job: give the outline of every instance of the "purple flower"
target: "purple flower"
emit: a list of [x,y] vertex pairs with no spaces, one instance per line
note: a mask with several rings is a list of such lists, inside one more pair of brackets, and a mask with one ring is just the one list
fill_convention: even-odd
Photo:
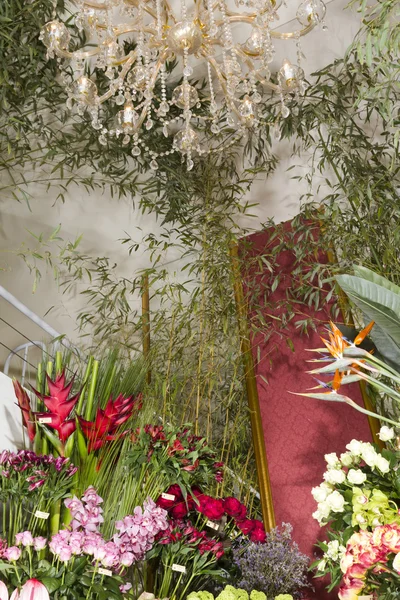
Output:
[[237,586],[250,592],[254,589],[264,592],[268,598],[273,598],[279,594],[291,594],[295,599],[300,598],[302,588],[311,587],[306,578],[309,562],[308,557],[300,553],[298,546],[292,540],[291,535],[292,527],[288,524],[283,524],[280,531],[277,527],[267,534],[265,543],[241,543],[233,548],[233,559],[241,574],[241,578]]

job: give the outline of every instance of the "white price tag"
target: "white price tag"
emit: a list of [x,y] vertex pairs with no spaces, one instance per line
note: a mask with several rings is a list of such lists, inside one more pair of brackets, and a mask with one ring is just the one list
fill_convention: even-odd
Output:
[[50,515],[51,514],[43,511],[37,510],[35,513],[35,517],[38,518],[47,520],[49,517]]
[[220,525],[212,521],[208,520],[206,524],[207,527],[212,529],[214,530],[218,530]]
[[103,575],[112,576],[113,572],[109,570],[104,568],[99,568],[97,572]]
[[161,495],[162,499],[172,501],[176,500],[175,499],[175,495],[166,493],[162,493]]
[[47,424],[52,422],[52,418],[50,417],[42,417],[38,419],[39,423],[43,424]]
[[186,567],[181,565],[177,564],[174,563],[172,566],[172,570],[178,572],[182,573],[186,573]]

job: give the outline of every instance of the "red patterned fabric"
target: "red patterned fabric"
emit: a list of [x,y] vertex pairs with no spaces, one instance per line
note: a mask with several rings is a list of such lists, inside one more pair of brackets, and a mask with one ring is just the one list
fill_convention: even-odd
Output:
[[[316,504],[311,495],[311,488],[321,483],[325,467],[324,454],[333,452],[342,453],[349,441],[354,438],[366,441],[372,440],[367,417],[343,404],[312,399],[294,395],[289,392],[305,392],[316,384],[311,375],[306,373],[311,367],[307,361],[313,356],[306,349],[321,347],[320,336],[329,317],[327,312],[313,314],[307,306],[298,307],[302,313],[306,312],[319,321],[318,332],[310,332],[308,336],[300,333],[295,327],[296,318],[290,323],[287,332],[294,345],[295,353],[291,350],[285,339],[275,335],[273,341],[265,343],[259,334],[253,341],[255,357],[262,358],[256,367],[258,390],[272,489],[273,500],[277,524],[288,522],[294,526],[293,537],[303,552],[314,558],[316,539],[323,539],[323,531],[311,515],[316,509]],[[279,256],[282,280],[275,292],[269,298],[269,302],[281,301],[291,285],[291,274],[294,267],[294,254],[290,251],[282,251]],[[261,253],[268,242],[269,230],[251,235],[246,239],[253,244],[252,254]],[[309,599],[337,600],[337,593],[327,594],[320,580],[312,580],[317,590],[309,595]],[[362,400],[358,383],[347,389],[350,396],[361,404]],[[270,273],[266,271],[258,277],[258,282],[268,286]],[[271,314],[271,306],[265,312],[265,318],[271,320],[267,313]],[[275,314],[279,314],[280,309],[276,307]],[[290,221],[286,226],[290,229]]]

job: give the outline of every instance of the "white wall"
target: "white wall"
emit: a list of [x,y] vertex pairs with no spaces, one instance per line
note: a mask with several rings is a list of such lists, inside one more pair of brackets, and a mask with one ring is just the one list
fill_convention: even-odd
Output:
[[16,399],[13,387],[12,380],[0,372],[0,451],[4,449],[15,450],[23,447],[23,437],[21,413],[20,409],[16,404]]
[[[109,256],[117,262],[119,272],[131,278],[136,270],[149,265],[148,255],[143,251],[128,257],[126,249],[118,241],[127,232],[139,240],[143,234],[159,231],[159,225],[153,215],[142,215],[131,200],[118,200],[107,194],[88,193],[82,188],[72,188],[66,195],[66,204],[57,203],[53,206],[57,193],[53,190],[47,192],[44,186],[36,185],[28,191],[32,194],[30,213],[25,204],[20,204],[9,198],[1,198],[0,235],[2,252],[0,258],[0,283],[42,317],[54,304],[57,308],[46,316],[46,320],[58,330],[64,332],[72,339],[78,339],[75,327],[75,316],[77,308],[83,306],[84,299],[78,295],[79,286],[73,294],[64,297],[58,290],[51,273],[45,274],[37,292],[32,294],[32,280],[20,259],[8,251],[15,250],[24,242],[32,247],[32,239],[26,230],[38,233],[51,231],[61,222],[63,239],[72,239],[83,233],[84,239],[82,247],[89,253]],[[307,168],[308,156],[291,158],[289,142],[274,142],[273,149],[280,159],[278,169],[268,178],[261,176],[256,179],[247,200],[259,203],[252,211],[256,215],[254,219],[242,218],[240,225],[256,229],[271,216],[280,221],[293,217],[298,211],[300,195],[305,191],[305,186],[292,179],[293,175],[301,173]],[[328,31],[316,30],[302,39],[303,50],[307,57],[304,64],[307,77],[314,71],[343,56],[345,50],[353,38],[359,26],[359,15],[344,10],[348,0],[333,0],[327,4],[327,17]],[[0,315],[18,326],[32,339],[41,339],[42,332],[15,314],[0,299]],[[0,322],[0,340],[11,347],[22,342],[19,336]],[[294,61],[296,54],[295,45],[277,41],[277,64],[285,56]],[[286,31],[296,27],[296,22],[287,22],[280,27]],[[293,14],[293,7],[298,3],[291,0],[287,15]],[[287,168],[300,163],[300,167],[287,173]],[[179,270],[179,262],[172,262],[170,268]],[[6,351],[0,345],[0,362]],[[176,261],[176,256],[166,256],[166,261]]]

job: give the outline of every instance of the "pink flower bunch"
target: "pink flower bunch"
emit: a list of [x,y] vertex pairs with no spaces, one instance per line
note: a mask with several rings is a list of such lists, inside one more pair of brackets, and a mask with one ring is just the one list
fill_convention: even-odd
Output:
[[265,530],[262,522],[256,519],[252,519],[246,518],[247,507],[234,497],[228,497],[224,499],[217,499],[205,494],[198,488],[194,487],[191,494],[184,500],[180,486],[175,484],[169,487],[165,495],[172,497],[167,499],[161,495],[157,500],[157,504],[168,511],[170,516],[174,519],[182,519],[189,516],[191,511],[195,511],[202,514],[208,519],[212,521],[219,521],[225,516],[233,520],[240,531],[254,542],[265,543],[266,535]]
[[158,506],[148,497],[143,506],[143,510],[141,507],[136,507],[133,515],[126,516],[123,520],[115,522],[118,533],[114,535],[113,540],[119,549],[124,566],[130,566],[124,562],[128,562],[131,564],[135,561],[143,559],[146,553],[152,546],[157,535],[168,527],[167,512]]
[[64,503],[71,512],[73,518],[71,524],[72,531],[63,529],[53,536],[49,544],[50,550],[63,562],[69,561],[73,555],[84,554],[91,556],[104,567],[117,569],[130,566],[135,562],[142,559],[151,548],[158,533],[167,527],[167,513],[156,505],[151,499],[147,499],[143,508],[136,507],[133,515],[129,515],[115,525],[118,532],[114,535],[112,540],[106,541],[98,530],[99,525],[103,522],[102,510],[99,506],[103,500],[91,485],[86,491],[81,500],[75,497],[65,500]]
[[82,528],[85,532],[97,532],[100,524],[104,522],[104,519],[102,515],[103,511],[99,505],[104,501],[97,493],[94,487],[90,486],[86,491],[81,500],[79,500],[76,496],[64,500],[65,506],[70,510],[72,517],[71,527],[74,531]]
[[387,524],[376,527],[372,532],[362,530],[352,535],[347,544],[345,553],[342,558],[340,563],[341,569],[344,575],[339,591],[339,596],[340,600],[356,600],[361,590],[365,587],[367,579],[368,573],[378,574],[384,572],[388,572],[386,566],[391,559],[394,559],[391,568],[395,571],[400,574],[400,526],[396,524]]
[[198,550],[201,555],[207,552],[212,552],[217,559],[221,558],[224,554],[224,548],[222,542],[217,541],[214,539],[209,537],[205,531],[201,531],[197,529],[192,525],[182,520],[169,520],[168,528],[157,535],[157,542],[162,545],[166,545],[181,541],[184,545],[185,548],[192,546]]
[[30,492],[43,486],[50,477],[57,474],[65,475],[67,479],[71,477],[77,472],[77,468],[69,462],[69,458],[57,457],[50,455],[38,455],[31,451],[21,450],[15,453],[4,449],[0,454],[1,476],[8,480],[15,474],[26,473],[26,481],[29,485],[27,490]]

